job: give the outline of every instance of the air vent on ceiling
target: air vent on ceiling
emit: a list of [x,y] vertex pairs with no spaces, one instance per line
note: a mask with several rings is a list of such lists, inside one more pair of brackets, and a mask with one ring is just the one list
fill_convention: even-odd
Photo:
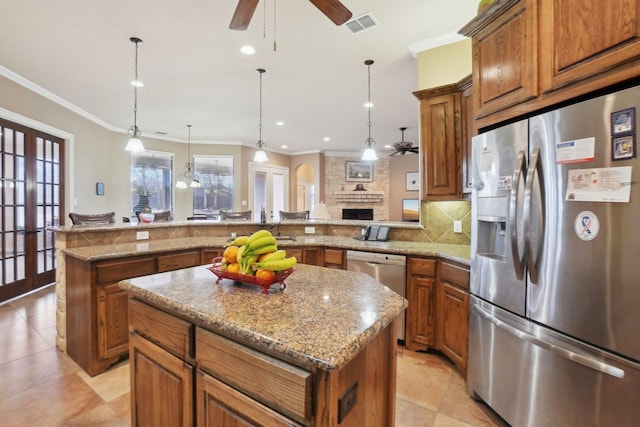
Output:
[[351,20],[344,24],[351,32],[356,33],[369,29],[378,25],[376,18],[370,13],[366,13],[355,18]]

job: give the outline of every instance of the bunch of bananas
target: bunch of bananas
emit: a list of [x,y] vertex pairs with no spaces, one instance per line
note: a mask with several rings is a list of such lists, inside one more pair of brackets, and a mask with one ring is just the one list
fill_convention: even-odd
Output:
[[294,257],[286,257],[286,251],[277,249],[277,241],[270,231],[266,230],[260,230],[249,236],[239,236],[226,246],[221,266],[221,270],[236,273],[255,276],[266,279],[275,276],[275,273],[286,269],[291,268],[297,264],[297,259]]

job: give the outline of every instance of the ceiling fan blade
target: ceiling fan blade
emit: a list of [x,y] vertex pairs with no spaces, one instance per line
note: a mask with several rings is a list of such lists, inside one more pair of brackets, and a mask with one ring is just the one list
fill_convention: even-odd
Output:
[[239,0],[235,11],[230,24],[229,27],[231,30],[235,30],[242,31],[247,29],[250,22],[257,6],[259,0]]
[[400,153],[400,151],[396,151],[390,154],[389,153],[389,157],[394,155]]
[[332,21],[336,25],[341,25],[348,21],[352,17],[352,13],[338,0],[308,0],[312,3]]

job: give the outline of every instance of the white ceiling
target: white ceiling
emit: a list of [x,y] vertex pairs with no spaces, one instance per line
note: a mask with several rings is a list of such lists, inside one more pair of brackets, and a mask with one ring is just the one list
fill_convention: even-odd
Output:
[[[128,38],[135,35],[144,41],[139,48],[139,77],[146,85],[138,91],[138,124],[144,135],[158,137],[157,132],[167,132],[166,138],[183,141],[187,138],[186,124],[192,124],[192,142],[255,144],[258,140],[259,76],[255,69],[263,67],[263,138],[269,150],[293,154],[322,151],[362,151],[368,134],[367,111],[363,105],[367,98],[367,69],[363,60],[371,59],[372,133],[378,148],[400,140],[399,127],[407,127],[404,140],[418,142],[418,102],[412,94],[417,88],[417,63],[409,47],[429,45],[454,34],[475,15],[478,0],[342,0],[355,17],[369,12],[377,19],[379,26],[354,34],[344,26],[336,27],[310,2],[303,0],[276,0],[274,25],[274,0],[261,0],[248,30],[243,32],[228,30],[237,0],[120,0],[98,1],[76,0],[49,1],[35,0],[0,0],[0,65],[96,117],[112,128],[125,131],[133,124],[133,86],[135,45]],[[254,56],[241,55],[238,48],[250,43],[258,50]],[[277,128],[276,120],[282,120],[286,125]]]

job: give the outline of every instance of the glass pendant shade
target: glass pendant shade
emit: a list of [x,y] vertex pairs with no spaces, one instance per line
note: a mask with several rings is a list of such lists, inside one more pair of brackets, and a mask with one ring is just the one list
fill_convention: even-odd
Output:
[[185,189],[187,188],[187,186],[185,182],[181,180],[179,180],[176,184],[176,188]]
[[369,161],[373,161],[378,159],[377,155],[374,149],[372,148],[366,148],[361,158],[361,160]]
[[[195,173],[195,165],[191,163],[190,144],[191,136],[190,138],[191,126],[193,125],[187,125],[188,129],[188,157],[189,161],[185,165],[185,172],[179,175],[176,184],[176,188],[182,189],[191,188],[201,188],[201,184],[198,177]],[[188,181],[189,185],[186,185]]]
[[142,87],[143,83],[138,78],[138,45],[143,42],[140,38],[134,37],[130,37],[130,41],[135,44],[135,78],[131,83],[134,87],[134,123],[128,131],[130,138],[125,149],[126,151],[135,152],[144,152],[145,149],[140,138],[141,132],[137,125],[137,91],[138,87]]
[[125,149],[126,151],[135,152],[143,152],[146,150],[145,149],[142,142],[139,138],[135,137],[131,137],[133,138],[130,138]]

